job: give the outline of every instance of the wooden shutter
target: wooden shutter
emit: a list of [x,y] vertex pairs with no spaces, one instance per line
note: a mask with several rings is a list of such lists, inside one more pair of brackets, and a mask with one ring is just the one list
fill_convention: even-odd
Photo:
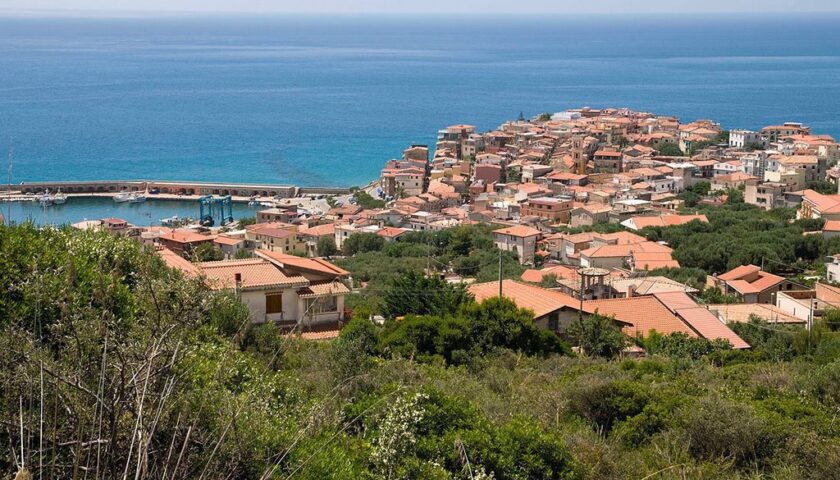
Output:
[[282,313],[282,293],[275,294],[266,294],[266,314],[273,314]]

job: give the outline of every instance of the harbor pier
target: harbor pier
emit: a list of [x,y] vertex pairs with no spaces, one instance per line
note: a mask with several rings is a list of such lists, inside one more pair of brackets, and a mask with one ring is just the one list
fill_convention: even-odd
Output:
[[121,192],[144,192],[157,194],[161,198],[173,198],[183,199],[196,198],[207,195],[229,195],[236,201],[246,201],[252,197],[270,197],[289,198],[308,195],[342,195],[350,193],[349,188],[333,187],[300,187],[292,185],[281,185],[211,182],[140,180],[93,180],[91,181],[56,181],[22,182],[20,184],[0,185],[0,190],[7,194],[30,195],[42,193],[48,191],[55,192],[60,191],[70,196],[106,196],[115,195]]

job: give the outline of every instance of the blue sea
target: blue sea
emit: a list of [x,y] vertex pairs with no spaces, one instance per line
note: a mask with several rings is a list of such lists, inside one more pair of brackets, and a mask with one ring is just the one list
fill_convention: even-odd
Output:
[[255,17],[83,18],[0,18],[0,163],[11,145],[14,150],[13,181],[150,178],[347,186],[363,184],[376,176],[383,161],[397,156],[411,142],[433,143],[438,128],[463,121],[488,130],[509,119],[588,105],[624,107],[676,115],[683,119],[713,118],[728,128],[753,128],[784,121],[801,121],[840,138],[840,31],[837,16],[505,16],[476,16]]

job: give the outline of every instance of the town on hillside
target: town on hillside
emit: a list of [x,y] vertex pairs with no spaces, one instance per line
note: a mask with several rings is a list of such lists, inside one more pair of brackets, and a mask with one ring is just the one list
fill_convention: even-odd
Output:
[[[334,196],[305,205],[290,198],[257,212],[254,219],[219,228],[138,227],[113,218],[76,225],[131,236],[153,247],[167,264],[208,283],[214,289],[239,291],[255,323],[272,322],[300,330],[311,338],[333,338],[349,317],[348,295],[361,295],[377,279],[354,271],[352,256],[411,238],[416,244],[418,232],[442,232],[470,226],[486,226],[499,256],[499,278],[493,278],[494,258],[486,276],[477,279],[478,266],[463,267],[464,260],[417,259],[425,275],[464,285],[477,300],[501,295],[532,311],[537,325],[563,335],[577,317],[597,312],[610,316],[628,335],[643,336],[652,331],[724,340],[736,349],[750,346],[726,325],[755,318],[807,327],[820,315],[840,305],[840,256],[824,258],[825,273],[803,280],[801,270],[782,268],[759,255],[740,264],[712,265],[690,281],[670,273],[699,265],[682,265],[670,241],[645,233],[710,222],[704,210],[737,202],[758,207],[757,211],[791,210],[800,220],[815,220],[816,229],[804,233],[827,239],[840,235],[840,197],[838,190],[840,147],[833,138],[792,122],[751,130],[725,130],[713,120],[682,121],[674,117],[622,109],[582,108],[510,121],[487,133],[462,123],[439,130],[435,146],[410,144],[400,158],[386,161],[379,179],[347,196]],[[502,255],[519,269],[502,270]]]

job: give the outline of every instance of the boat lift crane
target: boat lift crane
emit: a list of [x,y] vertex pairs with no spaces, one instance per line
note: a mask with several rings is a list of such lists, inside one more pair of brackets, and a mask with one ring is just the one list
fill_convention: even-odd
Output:
[[199,223],[204,226],[214,226],[217,216],[221,227],[234,221],[232,213],[232,200],[230,195],[217,198],[211,195],[203,196],[198,199],[200,207]]

